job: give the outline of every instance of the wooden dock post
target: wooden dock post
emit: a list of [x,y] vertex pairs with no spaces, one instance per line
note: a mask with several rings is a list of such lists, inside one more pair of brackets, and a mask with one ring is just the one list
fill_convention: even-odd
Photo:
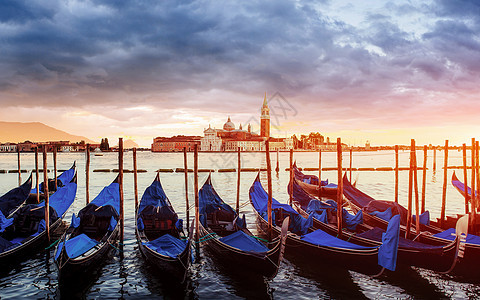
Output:
[[54,144],[53,151],[53,156],[54,170],[55,188],[55,192],[58,188],[57,177],[57,148],[56,144]]
[[352,166],[353,152],[353,148],[351,147],[350,146],[349,153],[350,151],[349,155],[350,153],[349,160],[349,179],[351,183],[352,181]]
[[341,238],[342,233],[343,219],[343,210],[342,212],[343,204],[343,189],[342,166],[342,147],[341,138],[337,138],[337,170],[338,176],[337,199],[337,228],[338,226],[337,237]]
[[476,223],[476,210],[477,212],[476,205],[476,196],[474,192],[472,192],[476,190],[475,186],[476,180],[475,168],[474,168],[476,160],[475,158],[476,154],[476,145],[475,138],[472,138],[471,160],[471,192],[471,202],[472,210],[471,208],[472,214],[472,223],[475,227]]
[[319,150],[319,155],[318,172],[319,189],[318,196],[320,200],[321,194],[321,177],[322,165],[322,161],[321,159],[322,155],[322,151],[320,147]]
[[21,164],[20,151],[19,144],[17,144],[17,155],[18,171],[18,185],[20,186],[22,185],[21,172]]
[[427,147],[425,144],[423,150],[424,154],[423,165],[422,184],[422,189],[421,208],[421,213],[424,213],[425,211],[426,185],[426,181],[427,163]]
[[411,139],[410,159],[409,172],[409,178],[408,197],[407,218],[405,239],[406,238],[410,237],[410,232],[412,221],[412,204],[413,182],[413,169],[414,147],[414,139]]
[[293,161],[293,149],[294,148],[290,149],[290,171],[289,176],[290,174],[290,180],[289,185],[290,183],[289,200],[289,205],[292,205],[293,201],[293,186],[294,178]]
[[465,214],[469,214],[468,190],[468,186],[467,184],[468,180],[467,175],[467,150],[465,142],[462,146],[463,154],[463,165],[464,181],[464,185],[465,205]]
[[277,158],[276,165],[276,169],[275,169],[278,174],[279,170],[279,149],[277,149]]
[[88,206],[89,202],[89,176],[90,158],[90,144],[87,144],[86,147],[86,166],[85,170],[86,174],[86,203]]
[[49,194],[48,185],[47,164],[47,160],[46,145],[44,145],[43,150],[43,163],[44,183],[45,206],[45,211],[44,216],[45,214],[45,224],[47,239],[48,243],[50,242],[49,213]]
[[[472,189],[472,193],[476,193],[480,188],[480,172],[479,167],[480,169],[479,162],[479,141],[476,141],[476,156],[475,154],[476,160],[476,181],[477,179],[476,190]],[[479,196],[477,193],[476,197],[476,201],[475,201],[477,206],[475,208],[474,212],[477,213],[478,207]],[[474,234],[475,234],[479,233],[475,231]],[[475,226],[474,230],[477,230]]]
[[[269,141],[268,139],[265,143],[266,151],[266,156],[267,176],[268,198],[267,210],[268,216],[268,237],[269,241],[271,241],[272,233],[272,187],[271,166],[270,156],[269,145]],[[293,189],[290,194],[292,195],[293,191]]]
[[131,150],[133,150],[132,155],[133,159],[134,183],[134,190],[135,208],[135,212],[137,211],[138,207],[138,185],[137,158],[137,150],[135,147]]
[[120,205],[120,219],[121,223],[120,232],[120,240],[122,245],[123,245],[124,237],[124,205],[123,184],[123,138],[119,138],[118,160],[119,166],[118,164],[119,170],[119,183]]
[[39,182],[40,178],[39,177],[39,163],[38,150],[38,146],[39,145],[35,146],[35,163],[36,181],[36,192],[37,190],[36,197],[36,203],[40,203],[40,197]]
[[433,171],[435,174],[436,170],[436,148],[438,147],[434,146],[433,149]]
[[199,253],[199,246],[200,248],[199,241],[199,201],[198,180],[198,144],[195,144],[194,149],[194,182],[195,204],[195,230],[196,234],[195,237],[197,253]]
[[418,175],[417,164],[416,151],[415,140],[413,140],[414,146],[413,157],[414,169],[413,167],[414,177],[414,183],[415,203],[415,214],[416,218],[415,223],[416,234],[418,235],[420,232],[419,212],[420,212],[419,196],[418,187]]
[[446,194],[448,178],[447,179],[448,163],[448,140],[445,140],[444,155],[444,176],[442,194],[442,198],[441,217],[441,227],[443,228],[445,220],[446,199]]
[[[238,161],[237,180],[237,185],[236,204],[236,211],[238,217],[239,215],[240,197],[240,193],[241,167],[241,160],[240,147],[237,148],[238,156]],[[277,165],[278,163],[278,149],[277,151]]]
[[399,182],[398,178],[399,176],[399,155],[398,151],[399,149],[398,145],[395,145],[395,202],[398,203]]
[[185,146],[183,150],[184,154],[184,171],[185,189],[186,209],[187,230],[188,233],[189,231],[189,222],[190,224],[189,215],[190,210],[189,207],[188,188],[188,177],[187,158],[187,150]]

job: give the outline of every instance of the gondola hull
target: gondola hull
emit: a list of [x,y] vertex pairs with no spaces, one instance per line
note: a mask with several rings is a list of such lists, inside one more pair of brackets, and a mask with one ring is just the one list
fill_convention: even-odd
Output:
[[222,242],[216,238],[208,238],[214,234],[213,231],[199,224],[199,230],[201,238],[205,239],[205,242],[210,251],[212,251],[218,259],[228,263],[233,263],[243,269],[247,269],[253,272],[267,277],[271,277],[275,276],[278,270],[282,249],[281,240],[279,239],[275,242],[274,247],[267,252],[262,254],[259,253],[243,251],[234,247],[232,247]]
[[[443,248],[442,252],[438,251],[424,251],[417,249],[398,247],[398,262],[406,266],[414,266],[429,269],[434,271],[445,272],[450,268],[455,258],[456,248],[456,243],[453,242]],[[344,231],[341,238],[343,239],[359,245],[373,247],[381,245],[382,241],[377,241],[359,236],[354,232]],[[331,235],[336,236],[338,232],[338,227],[334,224],[327,224],[318,220],[313,217],[313,227],[316,229],[320,229]],[[308,217],[308,215],[298,204],[294,202],[295,209],[304,217]]]
[[[31,237],[26,241],[19,246],[6,251],[0,253],[0,265],[14,264],[35,253],[40,249],[44,250],[45,247],[49,246],[46,231],[44,230],[35,237]],[[58,218],[54,223],[50,225],[50,233],[54,232],[62,223],[62,218]]]
[[[297,235],[289,233],[287,236],[286,245],[286,255],[294,257],[299,256],[311,258],[312,263],[319,266],[332,265],[339,266],[365,274],[370,275],[374,275],[380,273],[382,267],[378,265],[378,249],[359,250],[343,249],[313,245],[300,239]],[[258,229],[262,231],[265,235],[269,235],[268,222],[263,218],[254,210],[256,214],[257,224]],[[277,226],[272,226],[272,235],[277,236],[280,234],[280,228]]]
[[110,253],[116,249],[119,236],[120,222],[118,222],[114,229],[105,241],[99,244],[92,250],[76,258],[68,258],[65,248],[63,248],[59,258],[56,260],[56,264],[59,274],[59,279],[64,280],[75,279],[77,276],[88,273],[98,268],[103,265]]
[[176,279],[183,280],[188,269],[190,263],[191,257],[190,244],[188,244],[184,251],[175,258],[160,254],[142,243],[138,230],[137,228],[136,233],[140,252],[147,262],[162,272],[176,278]]

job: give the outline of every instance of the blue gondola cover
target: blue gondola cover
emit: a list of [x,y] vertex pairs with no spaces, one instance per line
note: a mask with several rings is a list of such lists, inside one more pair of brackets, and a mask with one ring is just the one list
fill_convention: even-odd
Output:
[[78,228],[76,227],[80,226],[81,219],[78,217],[76,217],[75,213],[72,213],[71,224],[70,226],[74,228]]
[[[75,199],[77,188],[77,184],[74,182],[70,182],[65,186],[61,187],[53,194],[49,198],[49,206],[55,209],[55,210],[60,218],[68,209],[74,201]],[[38,207],[44,207],[45,202],[38,203]]]
[[384,211],[374,211],[370,213],[370,215],[379,217],[380,218],[386,221],[389,221],[392,217],[392,213],[391,208],[389,208]]
[[220,238],[220,241],[235,248],[245,251],[254,252],[267,252],[269,249],[255,238],[244,233],[244,232],[240,230],[236,232],[224,237]]
[[13,224],[14,220],[13,218],[9,218],[8,220],[0,210],[0,232],[2,232],[9,226]]
[[65,247],[66,253],[69,258],[75,258],[85,253],[97,245],[99,243],[95,240],[90,238],[85,234],[81,234],[70,239],[65,242],[60,242],[57,248],[57,251],[55,255],[55,259],[57,260],[60,254],[63,247]]
[[[425,225],[430,225],[430,215],[428,210],[423,213],[419,215],[419,223]],[[412,220],[413,223],[417,222],[416,221],[416,216],[414,213]]]
[[[455,228],[451,228],[441,232],[433,235],[436,237],[437,237],[453,241],[456,237],[456,232]],[[474,235],[469,233],[468,235],[467,233],[466,243],[480,245],[480,236]]]
[[382,244],[379,249],[378,258],[378,264],[385,268],[389,270],[394,271],[396,266],[400,229],[400,216],[395,214],[390,220],[386,231],[382,237]]
[[355,244],[342,240],[331,235],[319,229],[318,229],[313,232],[306,234],[301,237],[302,240],[306,241],[315,245],[340,248],[360,250],[365,249],[374,249],[377,247],[368,247]]
[[98,206],[98,207],[103,206],[111,205],[119,215],[120,211],[120,201],[119,184],[115,182],[113,182],[108,186],[102,189],[102,190],[95,198],[90,204],[94,204]]
[[184,241],[176,238],[169,234],[166,234],[154,240],[143,244],[160,254],[174,258],[175,258],[184,251],[188,241]]

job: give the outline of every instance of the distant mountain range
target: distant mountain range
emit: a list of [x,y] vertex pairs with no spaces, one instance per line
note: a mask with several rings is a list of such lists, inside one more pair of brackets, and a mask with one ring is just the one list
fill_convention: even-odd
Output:
[[8,142],[17,143],[27,141],[36,142],[59,141],[79,142],[83,140],[87,143],[97,143],[83,136],[79,136],[73,135],[38,122],[20,123],[22,122],[4,122],[0,121],[0,142],[4,143]]

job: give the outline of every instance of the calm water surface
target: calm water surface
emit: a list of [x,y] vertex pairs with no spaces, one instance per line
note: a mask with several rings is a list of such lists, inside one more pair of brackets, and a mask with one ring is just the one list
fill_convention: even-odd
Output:
[[[89,298],[140,298],[153,297],[174,299],[183,298],[218,299],[224,298],[271,299],[297,299],[330,298],[338,299],[415,298],[425,299],[456,298],[460,299],[480,297],[480,285],[459,282],[450,278],[422,269],[402,268],[399,272],[389,273],[377,279],[351,271],[330,267],[313,267],[309,259],[296,257],[287,251],[278,275],[272,280],[267,281],[260,277],[222,264],[202,249],[200,259],[195,262],[189,281],[181,286],[169,281],[168,277],[147,265],[139,253],[134,233],[134,201],[133,174],[126,173],[124,177],[125,212],[125,244],[122,257],[118,251],[96,273],[80,278],[72,283],[58,284],[57,272],[52,257],[54,251],[40,253],[12,267],[1,266],[0,277],[0,298]],[[183,154],[138,152],[138,169],[144,169],[148,172],[138,174],[140,198],[145,189],[153,180],[157,169],[183,167]],[[376,172],[353,172],[353,179],[357,179],[357,187],[379,200],[394,200],[394,171]],[[432,163],[433,153],[429,152],[428,161],[426,205],[433,217],[439,216],[442,196],[443,174],[443,152],[437,152],[437,171],[433,172]],[[80,210],[85,204],[85,153],[59,153],[58,158],[58,169],[68,169],[75,160],[78,168],[78,188],[76,200],[67,213],[66,222],[70,221],[71,214]],[[161,173],[161,180],[167,195],[181,218],[186,216],[184,173]],[[394,167],[394,153],[390,151],[353,153],[353,167]],[[236,200],[236,173],[216,173],[212,173],[215,189],[225,201],[233,206]],[[235,168],[237,159],[236,153],[199,153],[199,168]],[[280,173],[273,173],[273,192],[276,199],[284,203],[289,199],[286,190],[289,174],[284,169],[288,167],[289,153],[280,153]],[[241,213],[245,214],[251,230],[256,231],[254,216],[248,201],[248,190],[257,173],[243,172],[241,183]],[[90,195],[91,199],[115,178],[116,173],[90,173]],[[102,157],[92,155],[90,169],[118,169],[118,153],[104,153]],[[447,214],[462,213],[464,208],[463,199],[448,181],[447,192]],[[265,166],[265,156],[261,153],[242,154],[242,168],[256,168]],[[318,153],[294,153],[299,167],[318,167]],[[0,174],[0,195],[18,184],[18,174]],[[0,170],[17,169],[16,154],[0,154]],[[408,172],[403,170],[400,174],[400,203],[406,206],[408,186]],[[34,169],[34,154],[21,154],[22,169]],[[324,167],[336,167],[336,153],[323,153],[322,162]],[[461,152],[451,151],[449,155],[449,165],[462,165]],[[323,171],[322,178],[337,183],[336,171]],[[189,174],[189,192],[190,206],[193,202],[193,175]],[[400,152],[400,166],[408,166],[408,152]],[[125,153],[125,169],[132,169],[132,153]],[[200,173],[199,182],[200,187],[209,173]],[[347,154],[342,161],[344,167],[349,165],[349,158]],[[276,166],[276,153],[272,153],[272,167]],[[193,155],[189,154],[189,168],[193,168]],[[53,159],[50,153],[48,160],[49,167],[53,167]],[[417,156],[422,164],[423,152],[418,151]],[[262,182],[266,182],[266,173],[262,171]],[[448,170],[448,180],[450,181],[453,170]],[[460,169],[458,178],[464,178]],[[26,179],[28,175],[23,172],[22,179]],[[419,172],[420,189],[422,176]]]

